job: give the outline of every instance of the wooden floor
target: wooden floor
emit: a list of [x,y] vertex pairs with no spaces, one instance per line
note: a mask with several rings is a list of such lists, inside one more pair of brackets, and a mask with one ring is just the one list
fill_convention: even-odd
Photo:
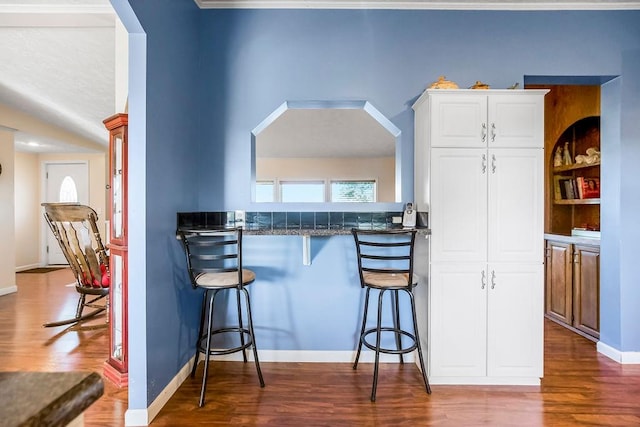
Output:
[[[391,364],[382,366],[376,403],[369,402],[372,368],[370,364],[363,364],[354,372],[349,364],[261,363],[267,387],[259,388],[254,365],[234,362],[212,362],[205,408],[197,408],[202,367],[195,380],[187,379],[152,423],[153,426],[239,425],[254,426],[503,426],[640,426],[640,365],[620,365],[597,353],[593,343],[547,320],[545,327],[545,376],[541,387],[432,386],[433,395],[425,393],[418,370],[414,365]],[[42,323],[72,315],[78,296],[71,285],[72,277],[68,269],[41,274],[17,274],[18,293],[0,297],[0,369],[6,371],[64,371],[77,370],[102,372],[108,345],[107,328],[73,331],[62,328],[44,329]],[[105,381],[105,394],[85,414],[86,426],[122,426],[127,405],[127,390],[117,388]],[[103,316],[93,324],[102,325]]]

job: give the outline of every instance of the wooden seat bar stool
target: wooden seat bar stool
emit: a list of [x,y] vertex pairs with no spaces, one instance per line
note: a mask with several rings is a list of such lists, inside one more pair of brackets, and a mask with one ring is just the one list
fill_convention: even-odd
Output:
[[[44,327],[53,327],[78,324],[95,316],[107,310],[110,281],[109,268],[109,256],[101,238],[98,226],[98,217],[96,213],[91,207],[74,203],[42,203],[44,210],[44,217],[58,243],[63,254],[76,280],[75,287],[79,295],[75,316],[67,319],[46,323]],[[84,309],[92,309],[87,313]]]
[[[247,362],[246,350],[251,347],[261,388],[265,385],[260,367],[256,345],[251,310],[250,296],[246,287],[255,280],[255,272],[243,268],[242,257],[242,228],[222,229],[192,230],[177,230],[185,250],[188,273],[194,289],[200,288],[204,289],[196,354],[191,374],[194,379],[200,353],[204,354],[204,371],[199,406],[204,406],[209,362],[210,356],[223,355],[242,352],[244,362]],[[214,311],[216,296],[225,291],[236,292],[237,323],[233,325],[222,325],[214,328]],[[212,344],[214,337],[220,338],[224,345],[213,349]],[[242,297],[244,297],[244,314],[246,314],[246,325],[243,317]]]
[[[413,288],[418,285],[418,278],[413,272],[415,238],[417,231],[413,229],[369,230],[352,229],[356,246],[360,284],[366,291],[363,315],[357,351],[353,369],[357,367],[363,345],[375,352],[374,376],[371,394],[371,402],[376,400],[380,353],[400,355],[400,363],[404,363],[403,355],[417,350],[420,367],[427,394],[431,394],[431,389],[428,381],[419,337]],[[411,307],[412,329],[404,329],[400,324],[400,313],[399,294],[400,290],[408,295]],[[367,328],[367,323],[370,293],[373,288],[378,291],[377,317],[375,327]],[[393,326],[382,326],[383,310],[383,296],[390,290],[392,301],[392,311],[391,315]],[[383,343],[383,335],[389,336],[390,333],[394,337],[395,347]],[[375,344],[366,340],[371,335],[375,336]]]

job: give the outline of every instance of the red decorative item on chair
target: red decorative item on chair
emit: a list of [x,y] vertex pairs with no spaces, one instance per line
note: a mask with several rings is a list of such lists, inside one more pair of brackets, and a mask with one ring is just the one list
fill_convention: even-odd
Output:
[[110,276],[106,266],[103,264],[101,264],[100,267],[102,273],[101,282],[102,286],[105,287],[109,287],[110,285]]

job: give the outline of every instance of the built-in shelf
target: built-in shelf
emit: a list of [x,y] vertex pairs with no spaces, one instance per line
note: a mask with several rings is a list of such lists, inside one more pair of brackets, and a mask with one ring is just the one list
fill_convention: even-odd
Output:
[[567,171],[572,171],[574,170],[600,166],[600,161],[598,161],[598,162],[590,164],[586,164],[582,163],[556,167],[553,168],[553,173],[559,173]]
[[559,205],[593,205],[600,204],[600,198],[592,198],[588,199],[582,199],[554,200],[554,204]]

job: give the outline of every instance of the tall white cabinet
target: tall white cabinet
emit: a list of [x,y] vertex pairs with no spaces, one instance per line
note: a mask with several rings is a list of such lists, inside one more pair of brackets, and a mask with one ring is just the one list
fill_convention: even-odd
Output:
[[428,90],[415,102],[415,199],[418,210],[429,210],[429,273],[427,336],[429,380],[435,384],[538,384],[543,374],[543,198],[544,90]]

